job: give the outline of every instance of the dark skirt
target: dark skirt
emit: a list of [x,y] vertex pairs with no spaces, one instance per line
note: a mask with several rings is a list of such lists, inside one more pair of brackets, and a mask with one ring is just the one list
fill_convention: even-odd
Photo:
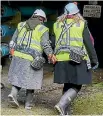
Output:
[[58,83],[60,84],[67,83],[71,83],[79,85],[84,84],[90,84],[92,81],[92,77],[91,70],[88,70],[87,68],[86,61],[82,61],[82,62],[83,63],[79,64],[73,62],[65,61],[60,61],[56,63],[54,67],[54,83]]

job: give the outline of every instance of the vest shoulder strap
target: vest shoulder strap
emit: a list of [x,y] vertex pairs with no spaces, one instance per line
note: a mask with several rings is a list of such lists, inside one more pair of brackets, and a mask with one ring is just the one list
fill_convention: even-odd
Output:
[[25,22],[21,22],[20,25],[20,27],[22,27],[27,23]]
[[21,32],[21,31],[25,25],[27,23],[25,22],[20,22],[17,27],[18,31]]
[[43,31],[45,29],[49,29],[47,27],[43,25],[39,25],[38,31]]

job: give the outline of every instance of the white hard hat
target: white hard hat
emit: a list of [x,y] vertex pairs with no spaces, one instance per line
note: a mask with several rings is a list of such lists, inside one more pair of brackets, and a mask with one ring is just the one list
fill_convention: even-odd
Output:
[[71,15],[75,14],[79,12],[79,10],[76,4],[72,3],[70,3],[66,5],[64,9],[64,14],[68,14]]
[[40,16],[46,19],[44,20],[47,21],[46,15],[44,11],[40,9],[36,9],[33,14],[37,15],[35,16]]

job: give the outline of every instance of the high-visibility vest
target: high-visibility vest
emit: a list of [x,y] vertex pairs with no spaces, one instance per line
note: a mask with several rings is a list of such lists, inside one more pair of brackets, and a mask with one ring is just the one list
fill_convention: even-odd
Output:
[[[18,30],[18,31],[17,45],[22,45],[20,46],[24,45],[27,46],[31,49],[33,50],[37,50],[38,52],[42,54],[43,50],[40,44],[41,38],[43,34],[47,31],[49,31],[49,29],[43,25],[41,24],[37,25],[35,29],[31,31],[27,31],[26,27],[25,26],[26,22],[22,22],[20,23],[19,23],[17,28]],[[21,53],[23,52],[17,51],[15,49],[14,54],[14,56],[17,56],[21,58],[27,59],[31,61],[33,61],[33,57],[29,54]]]
[[[61,47],[59,46],[69,46],[75,49],[81,50],[83,46],[83,50],[85,51],[86,56],[83,58],[86,60],[90,59],[89,58],[87,52],[85,48],[85,46],[83,42],[83,34],[84,26],[85,22],[81,21],[77,23],[75,23],[74,24],[73,19],[67,19],[66,21],[66,25],[67,27],[71,24],[72,24],[70,28],[69,29],[67,28],[68,29],[62,36],[62,40],[58,43],[59,39],[60,41],[61,34],[66,28],[64,29],[63,30],[64,23],[62,22],[58,22],[58,21],[54,23],[54,27],[53,27],[56,39],[55,41],[56,45],[55,46],[55,50],[57,50]],[[70,60],[69,53],[70,52],[61,51],[57,54],[56,55],[56,59],[57,57],[58,61],[66,61]]]

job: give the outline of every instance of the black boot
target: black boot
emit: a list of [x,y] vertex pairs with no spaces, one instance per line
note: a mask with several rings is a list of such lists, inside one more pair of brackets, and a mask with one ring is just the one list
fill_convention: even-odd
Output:
[[17,107],[15,108],[19,107],[19,104],[17,100],[17,96],[18,92],[20,89],[18,87],[12,86],[11,92],[8,96],[8,101],[12,108],[13,107]]
[[33,106],[33,102],[34,90],[26,90],[26,96],[25,109],[26,109],[30,110]]
[[70,89],[66,92],[65,93],[61,98],[58,104],[56,105],[55,106],[56,110],[60,113],[60,115],[64,116],[62,115],[67,115],[66,112],[67,114],[66,110],[67,106],[68,108],[70,104],[76,97],[78,92],[74,89],[70,88],[72,89]]

